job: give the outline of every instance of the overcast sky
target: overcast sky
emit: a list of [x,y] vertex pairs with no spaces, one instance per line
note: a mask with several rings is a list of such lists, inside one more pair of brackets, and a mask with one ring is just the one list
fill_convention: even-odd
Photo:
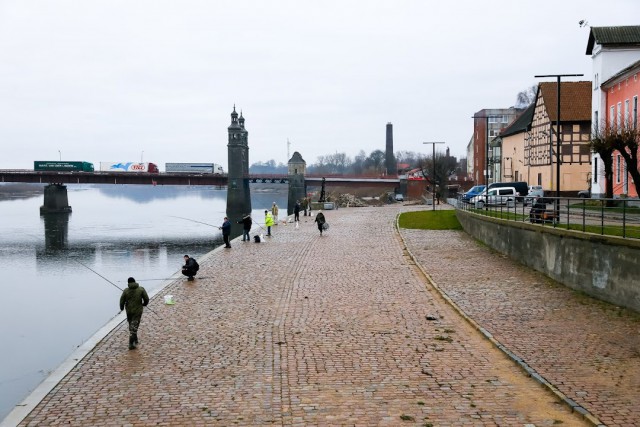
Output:
[[304,1],[86,0],[0,0],[0,168],[33,168],[33,160],[151,161],[163,168],[165,162],[212,162],[227,165],[227,130],[233,105],[243,112],[249,133],[250,163],[273,159],[283,163],[297,150],[310,165],[321,155],[344,152],[352,158],[361,151],[385,150],[385,123],[394,123],[394,151],[431,152],[423,141],[445,141],[452,154],[462,158],[472,133],[474,111],[514,106],[517,93],[538,82],[536,74],[585,73],[584,80],[591,80],[591,58],[585,54],[589,29],[578,24],[583,19],[591,26],[640,25],[640,0],[596,0],[373,1]]

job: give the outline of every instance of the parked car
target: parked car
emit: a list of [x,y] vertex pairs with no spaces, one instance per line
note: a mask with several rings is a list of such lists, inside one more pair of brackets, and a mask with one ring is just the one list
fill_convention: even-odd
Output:
[[542,186],[540,185],[531,185],[533,186],[529,186],[527,195],[524,199],[524,204],[525,206],[529,204],[533,203],[536,197],[543,197],[544,195],[544,191]]
[[585,190],[582,190],[578,192],[578,197],[581,198],[591,198],[591,190],[589,189]]
[[462,201],[465,202],[469,203],[472,198],[480,194],[485,190],[486,186],[484,185],[476,185],[462,195]]
[[520,181],[518,182],[497,182],[489,184],[489,189],[503,187],[515,187],[517,194],[516,201],[523,202],[525,197],[528,193],[529,187],[527,182]]
[[515,207],[515,205],[517,194],[515,187],[499,187],[489,189],[481,194],[476,196],[471,199],[471,203],[473,203],[477,209],[482,209],[485,205],[496,206],[500,206]]
[[395,200],[398,201],[404,201],[404,197],[403,194],[399,193],[395,194]]

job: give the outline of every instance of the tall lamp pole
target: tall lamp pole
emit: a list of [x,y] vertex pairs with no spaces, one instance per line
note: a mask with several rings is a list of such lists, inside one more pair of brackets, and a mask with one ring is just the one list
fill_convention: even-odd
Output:
[[443,144],[446,142],[440,141],[437,141],[433,142],[423,142],[423,144],[432,144],[433,149],[432,166],[432,185],[433,189],[432,194],[432,210],[435,210],[435,190],[436,192],[435,183],[435,174],[436,176],[435,167],[435,145],[438,144]]
[[[561,108],[561,77],[579,77],[585,74],[552,74],[550,75],[535,75],[534,78],[541,78],[556,77],[557,81],[557,109],[556,132],[556,198],[555,209],[556,213],[559,213],[560,182],[560,166],[561,160],[560,153],[561,147],[560,128],[561,114],[560,116]],[[550,162],[553,162],[552,157],[550,157]]]
[[59,155],[59,159],[61,162],[61,152],[62,151],[58,150]]

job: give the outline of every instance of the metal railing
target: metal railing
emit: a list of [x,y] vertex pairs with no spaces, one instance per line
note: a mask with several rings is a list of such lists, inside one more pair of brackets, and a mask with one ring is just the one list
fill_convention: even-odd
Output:
[[550,227],[634,239],[640,239],[640,199],[593,199],[562,197],[543,197],[539,202],[527,203],[523,200],[517,201],[510,197],[502,197],[498,196],[488,205],[484,203],[471,203],[462,201],[461,195],[449,200],[455,204],[456,208],[478,214],[507,220],[532,223],[544,227]]

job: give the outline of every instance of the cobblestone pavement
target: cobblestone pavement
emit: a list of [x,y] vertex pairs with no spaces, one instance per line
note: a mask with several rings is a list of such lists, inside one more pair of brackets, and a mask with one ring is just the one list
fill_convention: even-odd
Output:
[[[413,208],[393,206],[378,208],[353,208],[324,212],[331,227],[321,238],[311,218],[303,216],[299,230],[292,225],[273,226],[274,236],[265,243],[232,242],[232,249],[217,249],[203,261],[196,281],[177,280],[152,300],[150,307],[157,315],[145,311],[139,333],[141,347],[129,352],[126,321],[113,330],[63,379],[23,421],[24,425],[120,426],[125,425],[220,425],[495,426],[576,426],[589,424],[527,375],[448,305],[411,260],[394,225],[397,212]],[[453,280],[451,266],[467,261],[466,251],[476,251],[478,246],[454,233],[450,244],[443,240],[439,246],[455,248],[440,255],[428,252],[438,235],[410,233],[409,239],[432,241],[420,247],[420,254],[441,259],[432,271],[439,280]],[[497,256],[493,262],[511,271],[509,283],[520,282],[519,276],[532,277],[546,290],[549,286],[541,279]],[[515,323],[509,332],[520,338],[537,331]],[[508,299],[503,295],[494,302],[493,315],[498,318]],[[570,344],[571,329],[562,330],[563,344]],[[174,294],[175,305],[164,305],[164,294]],[[606,356],[602,355],[601,368],[613,371]],[[544,355],[558,354],[545,347]]]
[[477,242],[464,232],[447,231],[401,230],[402,234],[410,251],[436,284],[471,318],[569,398],[573,400],[608,426],[640,426],[640,315],[629,310],[599,301],[574,291],[529,268],[517,263]]

